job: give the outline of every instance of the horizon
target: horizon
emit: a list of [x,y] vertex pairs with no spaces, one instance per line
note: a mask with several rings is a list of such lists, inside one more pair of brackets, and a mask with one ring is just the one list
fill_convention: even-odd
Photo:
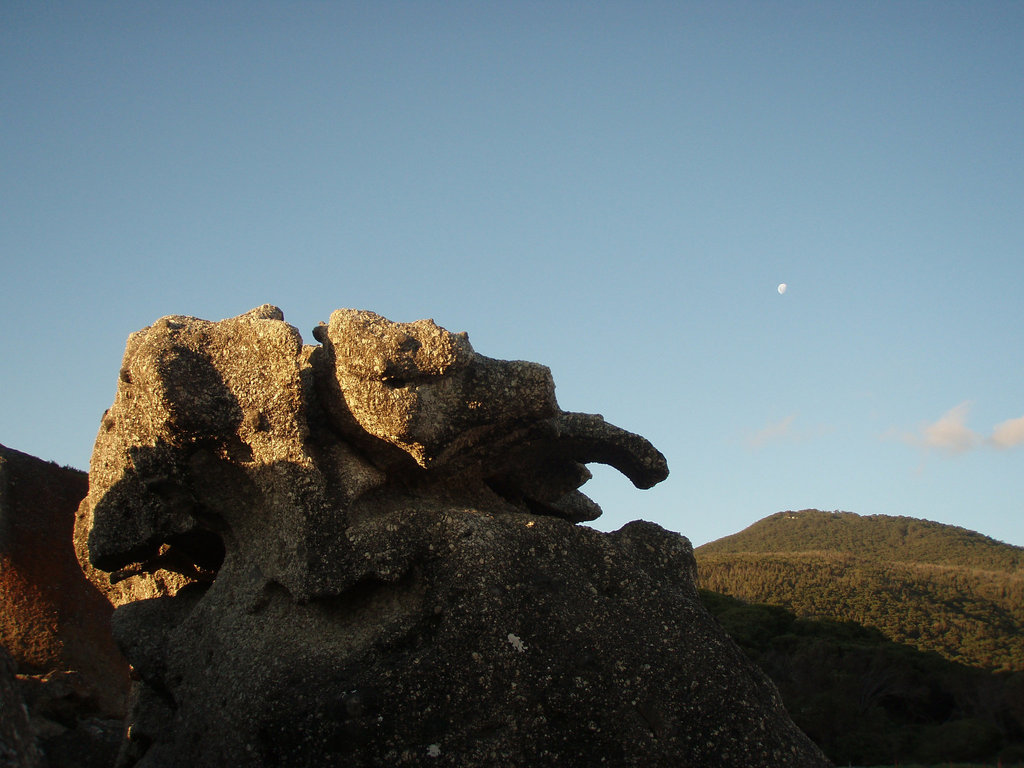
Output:
[[561,409],[593,413],[649,439],[668,459],[670,478],[646,492],[601,466],[583,490],[605,510],[593,526],[608,531],[640,517],[686,535],[699,547],[783,510],[817,509],[913,517],[957,526],[1024,547],[1024,337],[1020,311],[1024,269],[1024,3],[894,3],[571,4],[247,4],[5,3],[0,9],[1,176],[0,443],[40,458],[86,470],[103,411],[111,405],[127,336],[169,314],[220,320],[271,302],[311,345],[313,327],[339,307],[369,309],[399,323],[428,317],[452,332],[467,331],[477,353],[549,365]]

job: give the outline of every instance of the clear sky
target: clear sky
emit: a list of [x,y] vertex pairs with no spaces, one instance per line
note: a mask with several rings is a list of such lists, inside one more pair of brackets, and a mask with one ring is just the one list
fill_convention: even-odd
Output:
[[452,331],[467,330],[477,351],[495,357],[538,361],[552,368],[562,409],[597,413],[652,440],[667,456],[672,475],[654,490],[640,492],[613,471],[599,471],[586,489],[604,507],[603,530],[643,517],[689,536],[695,545],[731,534],[776,511],[811,507],[919,517],[961,525],[1021,546],[1024,538],[1024,2],[138,2],[4,2],[0,17],[0,443],[45,458],[86,469],[102,412],[112,403],[125,337],[168,313],[221,320],[265,303],[277,304],[312,344],[311,328],[337,307],[369,308],[399,322],[431,317]]

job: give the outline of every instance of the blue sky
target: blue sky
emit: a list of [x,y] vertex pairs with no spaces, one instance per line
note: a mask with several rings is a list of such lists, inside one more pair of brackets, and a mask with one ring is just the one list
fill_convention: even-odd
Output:
[[103,410],[111,404],[126,336],[169,313],[221,319],[273,302],[312,344],[310,329],[337,307],[369,308],[399,322],[429,317],[453,331],[466,330],[479,353],[549,364],[563,409],[597,413],[652,440],[667,456],[672,475],[659,487],[642,493],[612,471],[599,471],[586,489],[604,507],[603,530],[643,517],[688,535],[696,545],[733,533],[776,511],[809,507],[921,517],[964,526],[1024,546],[1024,4],[1008,2],[707,3],[567,2],[219,2],[8,2],[0,6],[0,443],[85,469]]

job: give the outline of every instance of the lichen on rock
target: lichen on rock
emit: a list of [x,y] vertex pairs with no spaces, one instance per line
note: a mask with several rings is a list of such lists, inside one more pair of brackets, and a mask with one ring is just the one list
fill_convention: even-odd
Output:
[[773,688],[700,607],[690,542],[649,523],[634,523],[609,535],[575,524],[597,518],[601,509],[580,491],[593,461],[615,466],[641,489],[667,477],[666,460],[648,441],[591,415],[561,412],[548,368],[530,362],[493,360],[475,352],[465,334],[452,334],[429,320],[398,324],[366,311],[338,310],[313,332],[319,346],[305,346],[277,308],[266,306],[221,322],[170,316],[129,337],[114,404],[103,419],[90,467],[90,489],[79,516],[92,566],[113,573],[127,585],[150,574],[167,574],[162,595],[142,601],[126,595],[113,617],[114,635],[138,677],[121,766],[520,765],[827,765],[819,751],[790,723]]

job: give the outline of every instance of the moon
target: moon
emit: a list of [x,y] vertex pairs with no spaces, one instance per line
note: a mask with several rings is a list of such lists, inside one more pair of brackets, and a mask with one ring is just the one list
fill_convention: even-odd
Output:
[[777,289],[779,294],[785,294],[785,293],[787,289],[787,285],[786,283],[782,283],[780,284],[779,284]]

